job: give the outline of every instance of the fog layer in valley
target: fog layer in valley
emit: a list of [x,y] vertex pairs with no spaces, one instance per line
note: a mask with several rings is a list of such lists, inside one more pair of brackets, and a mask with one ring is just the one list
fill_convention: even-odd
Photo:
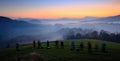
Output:
[[32,43],[33,40],[42,40],[40,41],[45,42],[47,40],[53,41],[56,40],[63,40],[67,37],[65,36],[71,34],[71,32],[76,33],[74,34],[78,33],[82,33],[80,34],[84,35],[91,32],[96,31],[101,32],[99,31],[104,30],[110,33],[120,33],[120,16],[118,15],[119,16],[115,16],[103,18],[87,17],[79,19],[73,18],[69,18],[53,19],[34,19],[26,18],[12,19],[5,17],[0,17],[0,30],[1,28],[0,34],[1,38],[0,39],[1,40],[0,43],[3,48],[4,45],[4,47],[8,44],[15,45],[17,43],[24,44],[28,43]]

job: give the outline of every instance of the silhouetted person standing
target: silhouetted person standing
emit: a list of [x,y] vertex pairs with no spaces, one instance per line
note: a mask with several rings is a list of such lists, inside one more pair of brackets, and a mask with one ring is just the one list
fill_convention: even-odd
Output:
[[61,44],[61,48],[64,48],[64,42],[62,41],[59,43]]
[[102,52],[106,52],[106,43],[104,41],[102,44]]
[[59,48],[59,41],[57,39],[55,42],[55,47],[58,48]]
[[50,47],[50,43],[48,39],[47,41],[47,49],[51,48]]
[[33,48],[37,47],[36,46],[36,43],[34,39],[33,44]]
[[38,48],[41,48],[41,41],[38,40],[37,45],[38,43]]
[[20,48],[18,47],[20,47],[18,42],[17,44],[16,42],[16,51],[20,51]]
[[99,44],[95,44],[95,51],[98,51],[99,46],[97,45]]
[[80,50],[82,50],[83,52],[84,46],[83,42],[82,41],[80,44]]
[[75,42],[73,40],[71,43],[71,50],[75,50]]
[[88,52],[91,53],[92,53],[92,45],[90,41],[89,40],[87,44],[88,46]]

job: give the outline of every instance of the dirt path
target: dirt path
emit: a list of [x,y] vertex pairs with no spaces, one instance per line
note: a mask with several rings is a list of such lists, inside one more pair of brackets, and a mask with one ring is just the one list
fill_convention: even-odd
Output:
[[42,56],[38,53],[34,51],[34,52],[29,53],[31,54],[27,54],[17,59],[17,61],[44,61],[43,58],[43,56]]

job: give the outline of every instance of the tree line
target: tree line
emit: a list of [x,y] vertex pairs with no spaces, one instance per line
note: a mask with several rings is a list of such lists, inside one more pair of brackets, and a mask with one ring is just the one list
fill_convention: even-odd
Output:
[[107,31],[101,30],[100,32],[96,31],[89,32],[85,34],[84,35],[79,32],[77,33],[71,32],[66,35],[65,35],[64,39],[68,39],[66,40],[73,39],[94,39],[103,40],[115,42],[120,42],[120,33],[111,33]]

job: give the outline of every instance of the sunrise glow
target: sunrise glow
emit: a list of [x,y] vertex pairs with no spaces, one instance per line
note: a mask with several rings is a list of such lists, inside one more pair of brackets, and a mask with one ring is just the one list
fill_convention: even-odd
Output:
[[36,0],[33,2],[34,1],[24,0],[19,1],[17,0],[13,0],[9,1],[11,0],[6,1],[8,0],[4,0],[0,2],[1,3],[0,6],[1,7],[0,12],[0,16],[5,16],[19,18],[61,18],[65,17],[72,18],[79,18],[87,16],[102,17],[117,15],[119,15],[120,13],[120,6],[119,2],[116,2],[119,0],[58,0],[60,1],[52,0]]

